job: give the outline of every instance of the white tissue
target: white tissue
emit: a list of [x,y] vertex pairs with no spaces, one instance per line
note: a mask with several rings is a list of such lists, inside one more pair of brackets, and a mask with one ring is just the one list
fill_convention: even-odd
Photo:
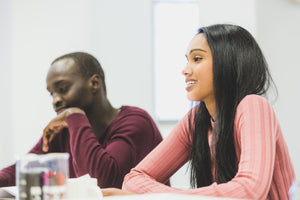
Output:
[[103,198],[102,192],[100,188],[97,184],[97,180],[96,178],[92,178],[88,174],[81,176],[82,177],[68,179],[67,184],[67,196],[66,200],[78,200],[82,199],[87,200],[92,200],[96,199],[98,200],[102,200]]

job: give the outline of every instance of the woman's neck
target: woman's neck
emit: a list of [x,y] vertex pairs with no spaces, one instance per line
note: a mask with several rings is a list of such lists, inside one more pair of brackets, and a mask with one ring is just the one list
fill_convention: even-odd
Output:
[[212,119],[215,120],[215,110],[216,106],[215,105],[215,101],[208,101],[210,102],[205,102],[206,107]]

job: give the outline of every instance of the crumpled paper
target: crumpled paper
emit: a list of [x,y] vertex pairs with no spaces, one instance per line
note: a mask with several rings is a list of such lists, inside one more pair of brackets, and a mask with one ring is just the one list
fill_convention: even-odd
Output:
[[97,180],[96,178],[92,178],[87,174],[77,178],[71,178],[67,180],[67,196],[66,200],[78,200],[82,199],[87,200],[103,200],[103,197],[102,192],[100,188],[97,184]]

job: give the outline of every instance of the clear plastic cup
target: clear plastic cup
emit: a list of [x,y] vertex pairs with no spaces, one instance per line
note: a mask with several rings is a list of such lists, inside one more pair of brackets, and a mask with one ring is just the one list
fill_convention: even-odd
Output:
[[295,180],[289,190],[289,199],[292,200],[300,200],[300,182],[296,180],[296,182]]
[[62,199],[66,196],[67,186],[67,180],[69,176],[69,168],[68,164],[69,154],[67,153],[50,153],[42,155],[32,154],[28,154],[21,158],[17,160],[16,171],[16,184],[18,188],[17,196],[16,200],[51,200]]

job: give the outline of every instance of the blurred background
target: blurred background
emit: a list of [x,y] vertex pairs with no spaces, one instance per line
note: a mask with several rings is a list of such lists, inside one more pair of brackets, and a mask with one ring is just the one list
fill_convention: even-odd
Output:
[[[58,56],[75,51],[83,51],[93,54],[100,62],[105,72],[108,96],[113,106],[130,105],[141,107],[150,113],[157,123],[162,135],[166,137],[180,118],[185,114],[192,104],[186,100],[183,77],[180,73],[186,62],[184,54],[188,43],[199,27],[216,23],[229,23],[238,24],[249,30],[257,40],[265,55],[278,90],[279,95],[276,101],[272,102],[276,113],[279,119],[291,156],[298,180],[300,175],[300,160],[297,154],[300,150],[300,131],[298,126],[300,109],[300,80],[299,76],[300,70],[300,4],[293,0],[230,0],[226,1],[218,0],[126,0],[0,0],[0,128],[0,169],[15,162],[16,157],[27,153],[42,135],[42,130],[55,115],[51,104],[52,100],[46,89],[45,78],[51,62]],[[172,186],[182,188],[189,188],[189,176],[188,165],[184,165],[171,179]]]

